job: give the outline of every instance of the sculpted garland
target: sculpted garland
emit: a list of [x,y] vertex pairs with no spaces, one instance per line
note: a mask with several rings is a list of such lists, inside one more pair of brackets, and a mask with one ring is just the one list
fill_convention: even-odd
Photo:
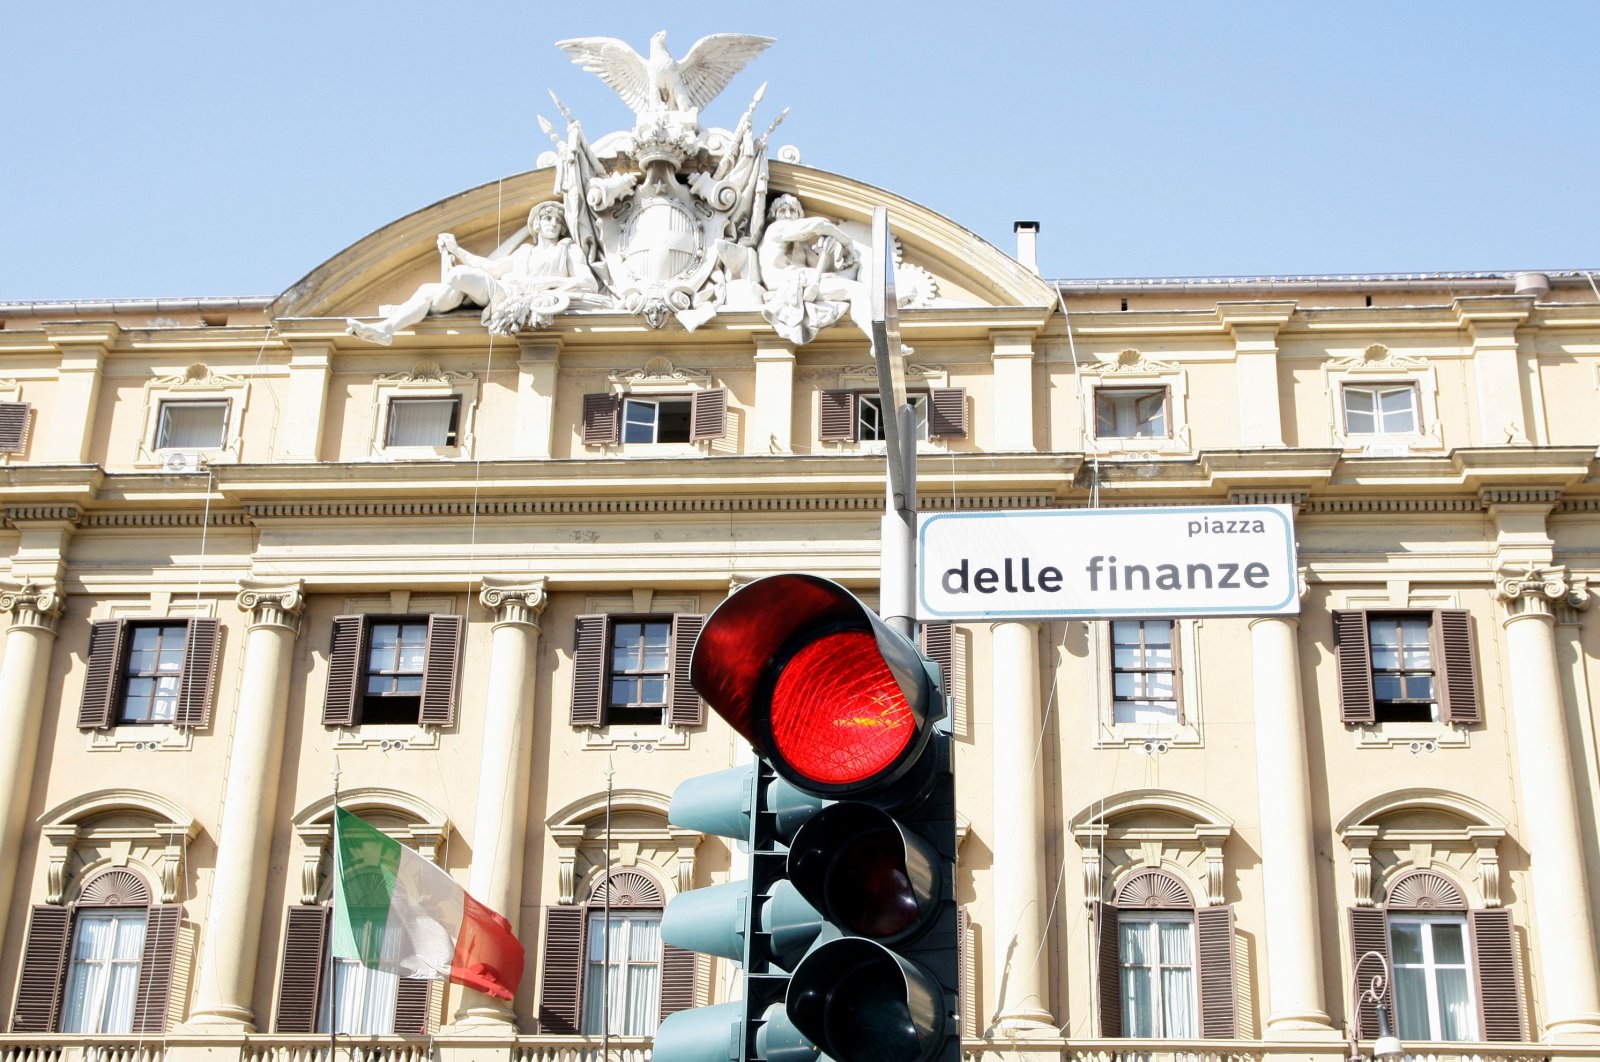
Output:
[[[866,333],[870,326],[867,285],[860,276],[867,234],[823,217],[808,217],[795,195],[768,196],[768,142],[786,109],[758,136],[752,123],[767,86],[761,85],[733,130],[700,128],[699,113],[745,65],[773,42],[769,37],[719,33],[700,39],[680,61],[669,55],[663,31],[653,36],[647,59],[615,38],[580,38],[557,43],[577,64],[601,77],[635,113],[635,127],[588,142],[577,119],[555,98],[566,125],[563,138],[543,116],[538,120],[556,146],[540,158],[540,166],[554,164],[558,198],[535,204],[523,229],[487,257],[464,250],[451,233],[439,234],[440,281],[423,285],[400,305],[382,307],[377,322],[349,318],[346,329],[363,340],[388,345],[396,333],[432,314],[447,313],[468,303],[481,307],[483,324],[497,336],[549,326],[556,315],[579,309],[640,314],[655,329],[674,319],[691,332],[722,311],[759,311],[780,336],[801,345],[847,314]],[[931,275],[896,258],[896,285],[901,305],[928,305],[937,296]]]

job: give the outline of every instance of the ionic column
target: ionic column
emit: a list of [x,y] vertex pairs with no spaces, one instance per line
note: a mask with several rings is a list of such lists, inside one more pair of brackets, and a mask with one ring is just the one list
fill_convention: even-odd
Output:
[[1044,906],[1045,818],[1041,763],[1037,753],[1042,725],[1037,624],[1004,621],[992,627],[992,699],[994,747],[993,782],[993,963],[996,997],[994,1032],[1003,1037],[1057,1036],[1059,1030],[1046,1004],[1048,988]]
[[[30,581],[17,588],[0,593],[0,610],[11,613],[11,622],[6,631],[0,670],[0,853],[16,853],[19,849],[29,801],[48,671],[63,597],[54,581]],[[4,939],[5,923],[18,869],[13,855],[0,866],[0,940]]]
[[1312,803],[1309,782],[1310,773],[1297,644],[1298,618],[1291,616],[1269,616],[1251,620],[1255,725],[1262,882],[1264,894],[1264,943],[1267,990],[1266,1038],[1273,1039],[1304,1039],[1309,1035],[1333,1033],[1323,996]]
[[249,616],[217,842],[216,867],[210,894],[198,974],[200,999],[189,1025],[255,1031],[256,1023],[252,1005],[274,825],[272,810],[277,802],[293,647],[304,601],[301,583],[261,583],[242,581],[237,606]]
[[[537,621],[547,602],[545,581],[486,580],[479,601],[494,614],[491,642],[476,817],[473,831],[469,891],[480,902],[505,916],[517,931],[521,905],[533,718],[536,651],[540,628]],[[497,1027],[508,1035],[515,1033],[512,1005],[466,988],[454,1019],[457,1025]]]
[[1600,1042],[1600,982],[1597,978],[1597,936],[1585,872],[1585,853],[1595,842],[1580,829],[1578,785],[1571,751],[1554,634],[1554,604],[1560,601],[1581,609],[1589,601],[1585,580],[1568,578],[1564,567],[1530,567],[1501,576],[1497,587],[1504,606],[1510,700],[1522,810],[1523,847],[1532,854],[1530,869],[1536,946],[1530,949],[1540,963],[1545,1000],[1543,1038],[1554,1041]]

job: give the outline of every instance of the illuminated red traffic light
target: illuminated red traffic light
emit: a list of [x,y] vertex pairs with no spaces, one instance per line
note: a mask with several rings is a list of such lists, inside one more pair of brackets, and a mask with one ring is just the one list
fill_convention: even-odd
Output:
[[880,654],[876,639],[867,631],[840,631],[813,641],[791,657],[779,675],[771,697],[770,726],[777,753],[792,768],[807,779],[831,785],[852,784],[875,777],[895,762],[915,735],[916,723],[905,697]]

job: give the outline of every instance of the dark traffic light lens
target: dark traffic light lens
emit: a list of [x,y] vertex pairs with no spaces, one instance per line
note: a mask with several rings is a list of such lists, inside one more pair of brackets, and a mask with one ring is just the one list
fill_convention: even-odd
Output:
[[921,911],[904,864],[904,848],[898,833],[889,829],[861,833],[850,840],[841,851],[828,877],[829,908],[849,931],[873,938],[889,938],[904,933],[919,921]]
[[825,784],[846,785],[871,779],[890,767],[916,735],[916,720],[892,672],[884,662],[872,633],[847,629],[810,642],[788,661],[776,682],[771,699],[770,725],[776,750],[788,766],[806,778]]

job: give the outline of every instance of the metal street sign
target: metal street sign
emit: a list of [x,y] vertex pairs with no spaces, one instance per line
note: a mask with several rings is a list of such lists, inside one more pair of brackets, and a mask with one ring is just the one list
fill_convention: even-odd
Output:
[[1095,509],[924,514],[918,522],[918,620],[974,620],[1137,617],[1244,616],[1299,613],[1297,566],[1291,511],[1284,505]]

